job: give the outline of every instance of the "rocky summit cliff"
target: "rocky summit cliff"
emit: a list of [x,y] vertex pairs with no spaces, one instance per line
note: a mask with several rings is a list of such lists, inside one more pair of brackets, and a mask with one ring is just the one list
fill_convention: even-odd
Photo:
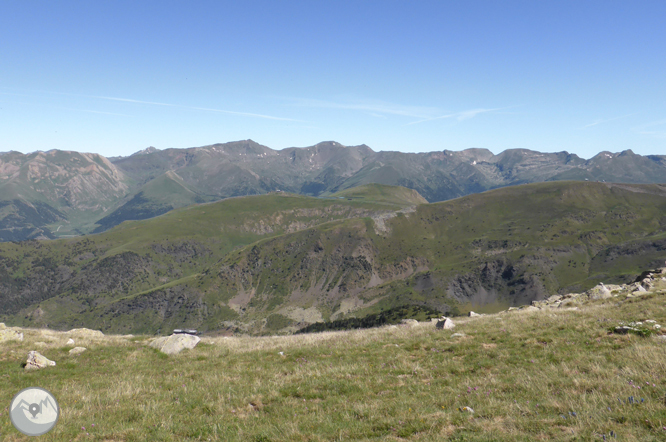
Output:
[[375,183],[401,186],[415,190],[429,202],[438,202],[499,187],[526,183],[562,180],[581,180],[632,183],[666,183],[666,156],[640,156],[629,150],[618,153],[602,152],[587,161],[567,152],[543,153],[522,149],[508,150],[496,155],[485,149],[416,153],[376,151],[365,145],[345,146],[336,142],[324,142],[309,147],[274,150],[249,140],[193,148],[160,150],[150,147],[127,157],[104,158],[100,155],[61,151],[38,152],[26,155],[11,151],[0,156],[0,241],[58,237],[104,231],[126,220],[147,219],[184,206],[238,196],[263,194],[277,190],[306,195],[325,196],[364,184]]

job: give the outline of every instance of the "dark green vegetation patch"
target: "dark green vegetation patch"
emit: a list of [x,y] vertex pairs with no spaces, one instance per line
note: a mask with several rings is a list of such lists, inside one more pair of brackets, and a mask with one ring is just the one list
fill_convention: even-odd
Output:
[[420,321],[426,321],[431,319],[440,317],[442,313],[433,309],[421,306],[411,305],[406,305],[399,307],[395,307],[377,314],[372,314],[359,318],[351,318],[336,320],[329,322],[318,322],[307,326],[299,330],[298,333],[307,333],[338,330],[345,330],[360,329],[384,326],[385,325],[398,324],[404,319],[412,319]]

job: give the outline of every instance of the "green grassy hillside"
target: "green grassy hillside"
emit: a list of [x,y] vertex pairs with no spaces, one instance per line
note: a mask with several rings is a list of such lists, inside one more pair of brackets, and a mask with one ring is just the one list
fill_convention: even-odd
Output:
[[[162,287],[169,287],[192,278],[204,271],[231,251],[265,238],[296,231],[326,222],[393,210],[394,206],[370,202],[326,200],[278,193],[269,195],[229,199],[219,202],[178,209],[151,220],[129,221],[104,233],[77,238],[52,241],[11,243],[0,243],[0,316],[8,322],[18,321],[27,324],[49,324],[55,327],[80,323],[91,309]],[[150,323],[151,329],[160,328],[158,320]]]
[[[666,190],[660,185],[615,185],[599,183],[557,182],[499,189],[446,202],[395,210],[397,206],[356,199],[322,199],[283,194],[238,198],[176,210],[155,219],[125,223],[105,233],[77,240],[2,245],[2,309],[5,322],[63,328],[84,325],[109,331],[150,333],[184,327],[206,330],[235,330],[253,333],[291,332],[313,322],[363,316],[406,305],[418,305],[443,312],[494,311],[543,299],[553,294],[586,289],[600,282],[627,282],[636,272],[666,260]],[[363,194],[381,201],[389,190],[371,189]]]
[[400,205],[405,206],[425,204],[429,202],[414,190],[403,187],[384,185],[374,183],[372,184],[362,185],[334,193],[329,196],[340,198],[349,198],[358,200],[378,202]]
[[[361,441],[465,441],[469,442],[540,441],[612,441],[657,442],[666,439],[664,400],[666,393],[666,340],[647,320],[666,326],[664,285],[639,298],[619,297],[578,306],[578,311],[560,307],[531,313],[519,311],[474,318],[456,318],[454,330],[436,330],[432,322],[365,330],[276,337],[205,337],[195,348],[170,357],[149,347],[149,336],[87,338],[75,333],[23,328],[24,341],[0,342],[0,403],[9,404],[14,394],[27,387],[39,386],[53,393],[62,409],[57,426],[43,438],[50,441],[246,441],[263,442],[356,440]],[[22,367],[28,352],[35,348],[58,365],[27,373]],[[635,320],[652,327],[654,337],[609,333],[609,329]],[[0,433],[5,442],[29,441],[13,428],[6,411],[0,415]],[[69,337],[87,350],[78,356],[70,355]]]

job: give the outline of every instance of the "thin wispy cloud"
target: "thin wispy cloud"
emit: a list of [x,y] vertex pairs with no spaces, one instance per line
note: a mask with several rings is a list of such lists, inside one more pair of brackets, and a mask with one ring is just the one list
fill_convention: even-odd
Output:
[[8,104],[13,104],[29,106],[35,106],[46,107],[55,109],[72,111],[90,113],[101,114],[119,116],[132,117],[131,115],[109,112],[87,109],[72,108],[59,106],[43,103],[34,103],[15,101],[9,101],[11,102],[4,101],[0,101]]
[[281,117],[277,117],[268,115],[252,113],[233,111],[219,109],[207,108],[194,107],[186,106],[185,108],[196,110],[224,113],[244,116],[260,118],[275,120],[283,121],[302,122],[306,121],[294,119]]
[[583,129],[591,127],[609,122],[614,121],[625,118],[636,114],[629,114],[627,115],[622,116],[606,119],[597,119],[593,121],[593,122],[582,127],[581,129]]
[[414,118],[427,118],[440,112],[440,110],[434,107],[403,105],[375,100],[358,100],[345,102],[341,102],[313,99],[294,98],[288,97],[286,99],[296,106],[317,108],[355,110],[384,115],[395,115],[406,116]]
[[642,135],[650,136],[654,138],[662,139],[666,139],[666,119],[662,119],[664,120],[660,120],[647,123],[631,128],[636,133]]
[[86,109],[79,109],[71,108],[59,107],[60,109],[67,110],[82,112],[98,114],[111,115],[119,116],[132,117],[131,115],[118,113],[109,112],[101,111]]
[[142,104],[173,107],[179,107],[174,104],[146,101],[132,99],[115,97],[101,96],[83,95],[79,96],[84,96],[90,98],[94,98],[115,101]]
[[[40,91],[32,91],[38,93],[56,95],[61,95],[77,97],[81,97],[126,103],[170,107],[183,109],[210,112],[223,113],[227,114],[281,121],[302,122],[306,121],[257,113],[235,111],[223,109],[201,107],[169,103],[141,100],[132,98],[97,95],[75,94],[62,92]],[[105,113],[101,111],[90,111],[97,113]],[[8,95],[12,93],[0,92],[0,93]],[[113,115],[124,115],[122,114],[106,113]]]
[[167,103],[147,101],[126,98],[102,96],[90,96],[88,97],[107,100],[125,102],[139,104],[143,104],[161,106],[174,107],[183,109],[203,111],[229,114],[243,116],[282,121],[304,122],[303,121],[294,119],[254,113],[235,111],[221,109],[200,107]]
[[411,125],[438,120],[447,119],[455,119],[458,121],[462,121],[473,118],[480,114],[499,111],[508,108],[493,108],[489,109],[483,108],[476,108],[478,109],[473,109],[442,115],[436,117],[428,118],[408,123],[406,125]]

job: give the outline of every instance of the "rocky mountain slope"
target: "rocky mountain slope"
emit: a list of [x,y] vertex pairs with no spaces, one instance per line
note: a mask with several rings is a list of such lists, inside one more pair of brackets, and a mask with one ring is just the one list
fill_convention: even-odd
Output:
[[133,186],[132,180],[102,155],[52,150],[47,152],[37,152],[26,155],[16,152],[11,152],[0,155],[0,237],[1,241],[51,238],[61,235],[80,234],[91,230],[100,217],[118,205]]
[[278,151],[249,140],[200,147],[160,150],[150,147],[127,157],[104,158],[99,155],[60,151],[36,152],[28,155],[12,152],[0,154],[0,241],[58,237],[104,231],[126,220],[147,219],[187,205],[243,195],[256,195],[278,190],[312,196],[325,196],[360,185],[374,183],[401,186],[415,190],[429,202],[438,202],[495,188],[525,183],[564,180],[581,180],[635,183],[666,183],[666,156],[639,156],[628,150],[621,153],[603,152],[587,161],[567,152],[543,153],[522,149],[505,151],[496,156],[486,149],[417,153],[374,151],[367,146],[344,146],[335,142],[325,142],[305,148],[289,148]]
[[666,260],[666,186],[571,182],[518,185],[439,203],[406,206],[404,189],[395,189],[396,201],[390,202],[390,190],[370,185],[352,197],[312,198],[281,193],[232,199],[179,209],[150,220],[129,222],[98,235],[67,240],[0,244],[0,320],[18,325],[64,328],[84,326],[108,331],[154,333],[162,329],[241,330],[252,333],[292,332],[313,322],[371,314],[403,305],[419,305],[442,312],[495,311],[593,287],[601,281],[608,284],[632,282],[634,274]]

